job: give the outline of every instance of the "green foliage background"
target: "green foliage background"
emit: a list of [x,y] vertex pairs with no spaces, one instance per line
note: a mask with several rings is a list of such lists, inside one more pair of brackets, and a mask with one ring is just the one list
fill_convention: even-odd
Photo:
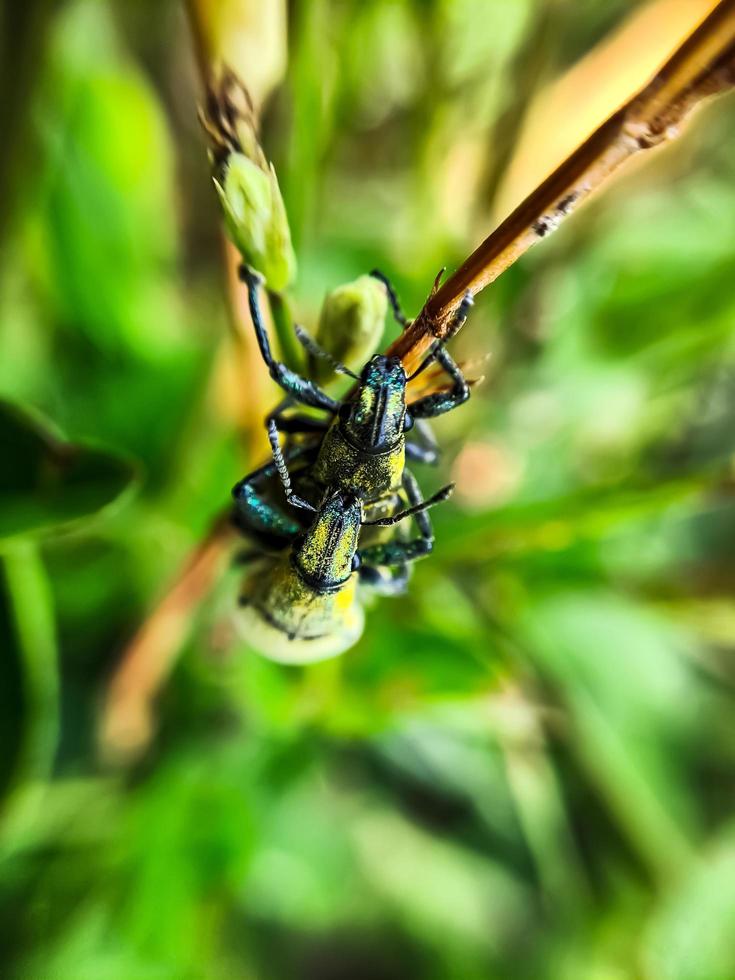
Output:
[[[341,659],[305,669],[281,668],[250,652],[232,628],[237,571],[227,573],[203,608],[160,703],[160,731],[144,760],[123,773],[99,763],[94,737],[98,702],[117,655],[249,466],[220,393],[222,363],[231,355],[215,201],[194,109],[198,91],[179,5],[72,0],[26,6],[39,13],[23,44],[36,84],[0,65],[5,93],[15,92],[3,153],[0,327],[2,566],[0,606],[0,952],[3,976],[23,978],[442,978],[730,980],[735,976],[734,667],[735,238],[734,104],[711,109],[682,143],[616,185],[484,293],[456,349],[467,359],[493,354],[470,404],[436,426],[447,456],[436,483],[457,463],[458,497],[436,512],[437,552],[416,570],[408,597],[375,605],[360,645]],[[265,115],[264,142],[281,178],[299,255],[298,313],[313,326],[325,291],[378,265],[393,277],[409,311],[417,311],[439,266],[455,266],[488,228],[495,165],[513,154],[495,120],[575,61],[637,5],[623,0],[551,5],[495,0],[304,0],[291,6],[289,75]],[[451,181],[446,174],[464,158],[487,162]]]

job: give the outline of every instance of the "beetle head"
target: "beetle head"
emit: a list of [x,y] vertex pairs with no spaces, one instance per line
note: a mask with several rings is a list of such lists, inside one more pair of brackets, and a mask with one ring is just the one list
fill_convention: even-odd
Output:
[[361,373],[359,387],[354,399],[344,404],[341,414],[342,425],[347,435],[354,444],[369,451],[381,451],[393,447],[403,433],[406,410],[406,375],[400,358],[376,355],[367,362]]

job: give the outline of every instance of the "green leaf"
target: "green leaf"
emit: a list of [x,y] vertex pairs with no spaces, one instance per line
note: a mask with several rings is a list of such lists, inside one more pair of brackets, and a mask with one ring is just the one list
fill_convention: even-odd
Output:
[[137,467],[130,460],[103,449],[65,442],[47,421],[9,402],[0,401],[0,457],[3,461],[0,483],[0,539],[42,532],[96,513],[116,501],[135,482]]
[[0,666],[3,745],[5,749],[0,788],[9,795],[0,812],[0,858],[17,847],[29,831],[42,800],[51,771],[58,738],[59,694],[55,616],[50,583],[34,543],[23,540],[10,547],[0,560],[0,638],[3,654]]
[[642,858],[655,873],[663,875],[686,865],[691,855],[696,822],[694,803],[687,792],[686,771],[681,762],[697,707],[705,703],[690,663],[689,641],[667,622],[644,607],[609,593],[592,590],[563,591],[536,599],[523,615],[519,631],[538,670],[563,702],[571,724],[570,747]]
[[668,891],[648,930],[644,947],[646,974],[652,980],[727,980],[735,974],[735,945],[732,940],[735,923],[735,829],[730,825],[707,849],[686,876]]

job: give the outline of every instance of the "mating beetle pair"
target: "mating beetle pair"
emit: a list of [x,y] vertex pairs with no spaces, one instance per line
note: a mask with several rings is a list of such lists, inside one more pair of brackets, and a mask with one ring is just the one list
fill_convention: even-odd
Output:
[[[438,451],[421,422],[451,410],[469,398],[469,387],[457,365],[441,344],[436,346],[409,379],[399,359],[376,354],[366,364],[359,377],[322,350],[299,326],[297,337],[311,355],[328,359],[336,372],[354,377],[357,388],[344,401],[338,401],[273,357],[257,300],[260,277],[243,265],[240,276],[247,286],[250,310],[260,350],[271,375],[287,395],[266,420],[274,460],[239,481],[233,489],[236,524],[260,542],[259,562],[247,579],[241,599],[249,639],[275,659],[304,663],[340,653],[359,638],[364,615],[355,594],[358,580],[384,595],[399,594],[407,583],[410,563],[430,553],[434,539],[427,509],[448,497],[453,487],[447,485],[426,501],[405,461],[435,462]],[[448,375],[452,386],[422,397],[407,407],[406,384],[436,361]],[[393,527],[409,517],[414,517],[419,535],[407,540],[405,534],[359,547],[362,527]],[[391,285],[376,272],[385,286],[398,323],[406,324]],[[322,411],[330,416],[324,420],[305,414],[285,414],[297,404]],[[457,312],[457,328],[465,320],[472,298],[468,295]],[[275,498],[279,481],[289,509],[284,509]],[[279,432],[296,437],[280,449]],[[407,438],[405,434],[415,429],[421,439]]]

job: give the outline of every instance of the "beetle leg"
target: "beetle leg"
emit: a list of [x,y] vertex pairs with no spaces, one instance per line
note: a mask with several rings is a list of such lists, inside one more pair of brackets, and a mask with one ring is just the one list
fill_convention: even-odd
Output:
[[288,434],[305,433],[322,433],[331,425],[330,421],[309,416],[297,414],[285,417],[283,413],[293,405],[293,400],[287,396],[267,415],[265,424],[268,428],[273,421],[278,431]]
[[423,419],[417,419],[414,430],[419,440],[406,440],[406,456],[413,461],[432,465],[437,463],[440,455],[440,450],[428,422]]
[[335,413],[339,408],[339,404],[311,381],[298,374],[274,358],[262,318],[258,296],[258,289],[262,281],[261,277],[244,265],[240,269],[240,276],[247,286],[251,316],[261,354],[274,381],[294,400],[311,407],[323,409]]
[[406,457],[412,461],[424,464],[433,465],[437,463],[439,458],[439,451],[433,447],[426,447],[412,441],[406,441],[405,447]]
[[436,393],[428,395],[411,404],[408,410],[413,418],[432,418],[448,412],[467,401],[470,396],[470,388],[461,370],[443,346],[438,346],[433,356],[449,376],[453,383],[449,391]]
[[[261,492],[262,485],[275,477],[278,472],[276,461],[273,460],[244,477],[232,488],[232,495],[235,501],[234,521],[245,532],[251,531],[267,538],[272,538],[274,545],[282,547],[284,540],[290,540],[302,531],[302,525],[268,501],[266,495]],[[287,456],[289,462],[304,454],[304,450],[300,447],[289,452]]]
[[310,503],[295,493],[292,487],[290,476],[285,458],[278,439],[278,430],[275,421],[271,419],[268,423],[268,436],[271,446],[275,467],[284,490],[287,501],[291,506],[315,512],[316,508]]
[[377,593],[384,596],[396,596],[405,592],[409,577],[409,567],[405,563],[392,568],[380,568],[369,566],[361,566],[359,570],[359,576],[361,583],[369,585]]
[[[417,508],[411,515],[415,519],[419,533],[418,537],[408,541],[391,541],[367,547],[358,551],[360,562],[365,565],[398,566],[415,561],[431,553],[434,541],[432,524],[426,509],[419,509],[425,502],[418,484],[410,470],[404,469],[402,484],[411,508]],[[383,526],[389,526],[393,523],[398,523],[406,514],[396,516],[394,521],[373,522]],[[440,495],[447,492],[447,488],[440,492]]]
[[[233,557],[233,563],[237,565],[247,565],[263,559],[263,551],[259,549],[242,549]],[[282,548],[282,541],[278,538],[278,546]]]
[[[437,361],[452,381],[452,387],[449,391],[431,394],[419,399],[409,406],[410,416],[415,419],[436,417],[453,409],[467,401],[470,396],[470,388],[460,368],[446,350],[442,340],[426,357],[419,368],[411,377],[416,377],[433,361]],[[454,335],[463,324],[473,303],[472,294],[467,290],[447,332],[447,339]]]
[[359,380],[358,376],[318,343],[300,324],[294,324],[294,330],[299,342],[307,353],[313,357],[323,360],[328,363],[334,372],[341,375],[349,376],[355,380]]
[[307,434],[316,433],[323,434],[329,427],[329,422],[307,416],[295,415],[287,417],[278,417],[273,420],[278,431],[287,434]]
[[410,322],[403,312],[396,292],[390,280],[379,270],[375,269],[370,272],[370,276],[378,280],[385,286],[387,293],[389,302],[391,306],[394,318],[399,325],[405,329]]

